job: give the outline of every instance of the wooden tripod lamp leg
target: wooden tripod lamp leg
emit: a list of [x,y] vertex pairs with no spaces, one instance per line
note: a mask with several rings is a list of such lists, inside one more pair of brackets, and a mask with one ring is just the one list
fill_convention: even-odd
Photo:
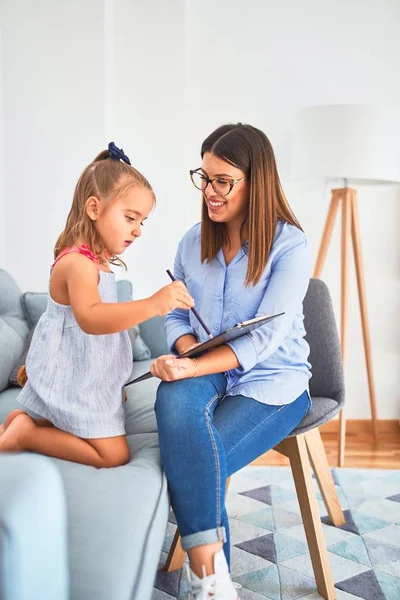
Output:
[[[342,204],[342,222],[341,255],[341,345],[343,366],[345,364],[347,344],[348,299],[349,297],[348,289],[349,257],[349,251],[351,234],[352,200],[352,190],[346,187],[343,191]],[[341,468],[344,464],[345,452],[346,420],[343,408],[340,414],[338,449],[338,463]]]
[[[345,202],[350,190],[346,189],[332,189],[332,194],[331,201],[322,237],[313,277],[318,278],[321,276],[332,234],[339,206],[342,202],[342,243],[341,298],[341,337],[343,360],[344,358],[343,343],[346,344],[345,335],[345,330],[347,322],[347,314],[348,250],[351,228],[351,207],[350,202]],[[341,467],[344,463],[345,443],[345,418],[343,408],[340,414],[338,450],[338,463]]]
[[[322,237],[313,277],[319,278],[323,268],[331,238],[337,212],[340,202],[342,206],[341,273],[341,343],[343,366],[345,362],[347,346],[348,292],[349,252],[350,239],[352,239],[358,290],[367,371],[374,436],[377,440],[378,428],[374,382],[373,375],[369,326],[367,312],[366,297],[361,249],[361,239],[356,195],[356,191],[350,188],[333,189],[331,202]],[[342,408],[340,415],[338,451],[338,465],[343,467],[345,456],[345,446],[346,424],[345,414]]]
[[374,438],[377,439],[378,435],[378,428],[375,393],[372,362],[370,332],[367,311],[366,297],[364,275],[361,246],[361,240],[356,192],[354,192],[352,200],[352,237],[355,265],[361,318],[367,371],[370,399],[370,403]]
[[313,275],[314,278],[320,278],[325,261],[328,249],[331,239],[334,225],[339,204],[340,196],[336,192],[336,190],[332,190],[332,196],[330,205],[324,229],[322,236],[316,264]]

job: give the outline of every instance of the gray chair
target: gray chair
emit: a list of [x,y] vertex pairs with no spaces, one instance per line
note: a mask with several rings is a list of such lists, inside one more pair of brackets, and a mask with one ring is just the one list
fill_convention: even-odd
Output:
[[[312,367],[312,377],[310,381],[310,392],[312,399],[312,408],[302,422],[287,438],[277,445],[274,449],[289,458],[298,498],[318,591],[321,596],[327,600],[335,600],[336,595],[311,474],[310,461],[312,466],[331,520],[335,527],[344,524],[345,518],[342,512],[318,427],[333,418],[341,409],[344,403],[344,381],[339,339],[329,290],[323,281],[312,278],[304,302],[305,327],[307,332],[306,338],[310,346],[310,360]],[[164,568],[169,571],[181,568],[185,558],[180,542],[179,530],[177,530]]]

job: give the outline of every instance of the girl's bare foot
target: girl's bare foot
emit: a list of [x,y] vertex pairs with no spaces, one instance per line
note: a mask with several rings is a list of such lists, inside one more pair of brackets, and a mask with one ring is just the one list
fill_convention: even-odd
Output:
[[23,414],[16,415],[10,424],[1,436],[0,439],[0,452],[15,452],[23,450],[23,436],[35,426],[33,419],[22,411]]
[[[27,414],[26,411],[19,409],[15,409],[9,413],[5,420],[3,424],[0,424],[0,438],[12,422],[17,416]],[[53,424],[49,421],[43,418],[32,418],[35,424],[40,427],[53,427]]]
[[8,414],[3,424],[0,424],[0,437],[2,436],[8,427],[15,418],[17,416],[21,414],[26,414],[25,411],[19,409],[15,409]]
[[26,412],[24,411],[19,409],[15,409],[9,413],[4,421],[3,425],[4,427],[4,431],[8,428],[11,423],[16,417],[17,416],[21,414],[26,414]]

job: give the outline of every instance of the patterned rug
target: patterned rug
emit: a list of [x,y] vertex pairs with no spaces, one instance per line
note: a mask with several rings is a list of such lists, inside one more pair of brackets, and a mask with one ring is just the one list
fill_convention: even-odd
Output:
[[[316,600],[322,597],[317,592],[290,467],[247,467],[232,477],[227,502],[231,528],[232,558],[231,570],[233,579],[243,587],[238,590],[241,600]],[[400,471],[338,468],[332,471],[340,501],[346,517],[346,524],[338,528],[331,525],[315,479],[314,482],[338,600],[400,600]],[[159,569],[152,600],[185,599],[188,591],[185,570],[167,573]],[[172,512],[160,560],[160,568],[165,562],[176,526]]]

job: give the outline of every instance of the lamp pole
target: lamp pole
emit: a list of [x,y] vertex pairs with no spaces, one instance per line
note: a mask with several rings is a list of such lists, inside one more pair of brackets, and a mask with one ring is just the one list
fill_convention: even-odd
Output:
[[[348,187],[345,179],[345,187],[332,190],[331,201],[322,237],[313,276],[320,279],[331,238],[339,206],[341,206],[342,212],[341,255],[341,346],[343,365],[346,366],[347,335],[348,301],[349,248],[352,241],[355,266],[365,354],[374,437],[377,441],[378,431],[375,390],[373,373],[369,321],[368,319],[363,265],[361,247],[361,241],[357,200],[357,191]],[[340,414],[338,449],[338,466],[344,466],[345,450],[346,420],[343,408]]]

